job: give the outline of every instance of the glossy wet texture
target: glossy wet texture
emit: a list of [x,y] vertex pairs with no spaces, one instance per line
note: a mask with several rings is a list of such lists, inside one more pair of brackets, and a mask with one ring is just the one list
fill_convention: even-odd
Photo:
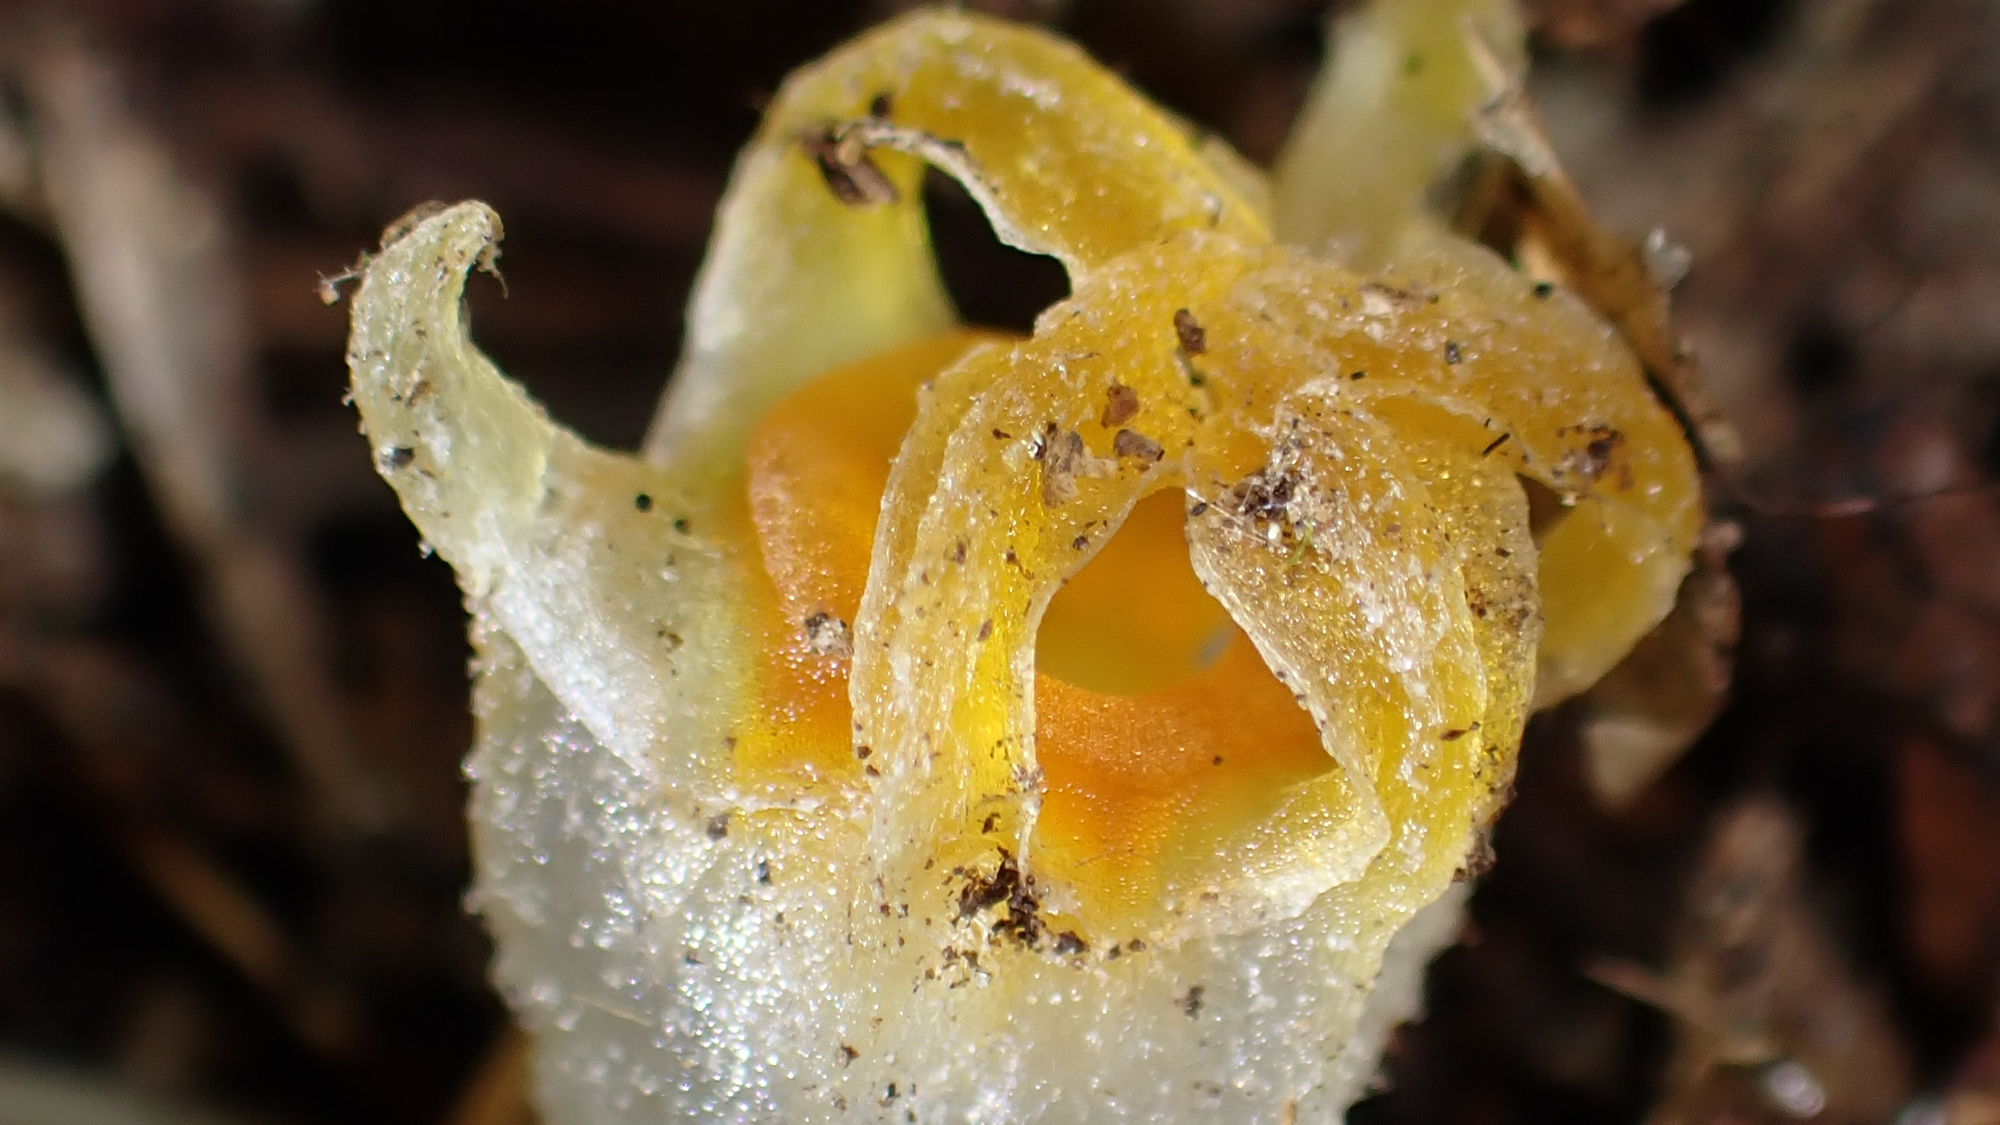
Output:
[[[1414,217],[1371,230],[1379,260],[1273,242],[1258,173],[1155,110],[1067,44],[989,20],[925,12],[893,23],[793,76],[739,166],[691,314],[689,349],[643,459],[600,451],[554,425],[466,343],[457,308],[464,273],[495,253],[498,219],[474,203],[427,218],[370,264],[350,351],[359,406],[407,509],[467,588],[479,648],[481,902],[502,942],[501,968],[541,1042],[545,1097],[555,1120],[963,1117],[968,1120],[1322,1119],[1355,1096],[1386,1030],[1413,1002],[1416,969],[1452,926],[1446,895],[1501,803],[1528,708],[1587,686],[1668,609],[1700,514],[1693,459],[1621,342],[1576,302]],[[1073,290],[1023,340],[956,332],[924,238],[920,159],[961,179],[1005,240],[1063,261]],[[1520,478],[1556,499],[1536,527]]]

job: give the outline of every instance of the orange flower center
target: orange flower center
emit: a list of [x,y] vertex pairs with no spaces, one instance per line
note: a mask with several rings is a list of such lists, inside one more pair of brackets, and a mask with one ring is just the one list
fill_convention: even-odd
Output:
[[[1036,749],[1045,784],[1033,843],[1037,874],[1120,914],[1150,899],[1175,861],[1213,855],[1213,839],[1272,809],[1283,789],[1334,768],[1310,719],[1196,577],[1189,563],[1181,493],[1169,488],[1144,498],[1102,550],[1052,599],[1037,634]],[[802,387],[771,410],[756,429],[748,453],[748,515],[769,585],[760,591],[761,664],[757,708],[738,741],[736,762],[744,781],[771,784],[855,781],[869,769],[867,748],[853,745],[848,686],[851,633],[867,579],[879,507],[892,461],[915,413],[921,385],[992,334],[960,330],[835,371]]]

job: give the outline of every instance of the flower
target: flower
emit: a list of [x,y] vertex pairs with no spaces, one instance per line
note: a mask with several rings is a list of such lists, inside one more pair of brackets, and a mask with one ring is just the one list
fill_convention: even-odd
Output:
[[[1404,209],[1339,204],[1310,248],[1276,241],[1260,175],[1049,35],[971,16],[923,11],[883,27],[790,78],[737,166],[690,314],[688,350],[643,457],[594,449],[552,421],[469,344],[458,308],[467,272],[497,254],[499,219],[477,202],[413,217],[369,264],[354,307],[353,392],[385,476],[465,588],[477,648],[476,901],[500,939],[499,975],[538,1042],[551,1120],[1140,1119],[1332,1115],[1353,1098],[1452,915],[1431,907],[1470,865],[1508,787],[1526,713],[1593,682],[1670,607],[1701,517],[1694,458],[1623,343],[1582,305]],[[958,327],[932,263],[918,188],[927,164],[960,180],[1009,244],[1061,260],[1073,287],[1024,340]],[[1373,50],[1401,43],[1391,4]],[[1368,196],[1408,189],[1418,166]]]

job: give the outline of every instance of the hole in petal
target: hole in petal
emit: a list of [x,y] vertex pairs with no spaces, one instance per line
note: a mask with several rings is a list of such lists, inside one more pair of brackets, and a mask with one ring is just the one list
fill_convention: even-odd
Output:
[[1038,314],[1070,295],[1067,273],[1056,259],[1024,252],[1001,243],[978,205],[954,179],[933,169],[925,173],[924,202],[940,273],[956,308],[965,322],[1028,335]]
[[1570,515],[1573,509],[1563,501],[1561,496],[1542,482],[1523,475],[1516,475],[1528,503],[1530,532],[1534,542],[1539,546],[1555,527]]
[[1222,606],[1206,593],[1191,566],[1184,531],[1184,501],[1179,490],[1165,490],[1144,498],[1101,551],[1052,598],[1037,636],[1037,668],[1042,673],[1095,692],[1124,695],[1145,693],[1196,673],[1212,664],[1238,632]]

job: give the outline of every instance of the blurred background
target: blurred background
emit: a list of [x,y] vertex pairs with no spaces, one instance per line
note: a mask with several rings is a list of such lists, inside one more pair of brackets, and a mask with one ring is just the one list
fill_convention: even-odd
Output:
[[[677,351],[682,309],[731,157],[784,72],[896,9],[888,0],[0,0],[0,1122],[521,1123],[522,1048],[486,980],[487,939],[461,905],[468,874],[458,762],[470,738],[460,606],[448,568],[421,552],[343,405],[345,314],[328,287],[395,217],[426,200],[486,199],[506,218],[505,286],[477,278],[470,299],[479,342],[563,419],[600,443],[634,446]],[[1744,592],[1734,694],[1711,731],[1656,782],[1628,795],[1592,786],[1575,708],[1537,719],[1464,943],[1432,967],[1429,1020],[1400,1032],[1358,1123],[1898,1121],[1903,1125],[2000,1124],[2000,509],[1989,486],[2000,466],[2000,14],[1984,0],[1539,0],[1534,94],[1569,173],[1608,226],[1655,240],[1677,319],[1748,451],[1716,505],[1743,533],[1730,565]],[[1023,0],[979,6],[1057,26],[1164,103],[1268,162],[1318,66],[1327,5],[1296,0]],[[948,282],[971,318],[1019,328],[1064,288],[1054,266],[1000,249],[965,197],[940,186],[929,197]]]

